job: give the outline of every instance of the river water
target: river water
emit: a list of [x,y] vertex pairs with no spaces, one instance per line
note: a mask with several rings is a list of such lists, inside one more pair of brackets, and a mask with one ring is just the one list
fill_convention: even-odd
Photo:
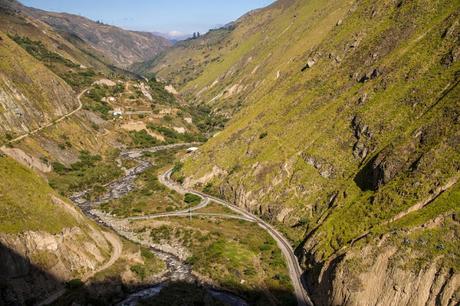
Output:
[[[117,180],[105,186],[107,191],[97,199],[93,201],[89,200],[88,196],[91,190],[82,191],[71,196],[70,199],[78,206],[82,209],[85,214],[97,222],[113,229],[120,235],[134,242],[139,243],[131,233],[117,231],[116,227],[105,219],[102,218],[93,210],[100,205],[122,197],[136,189],[135,181],[140,175],[153,166],[149,161],[142,159],[144,152],[155,152],[192,145],[188,144],[177,145],[162,146],[143,150],[135,150],[125,151],[120,154],[120,158],[137,162],[137,166],[126,171],[125,175]],[[173,254],[151,247],[151,251],[158,257],[166,263],[167,271],[162,278],[161,283],[134,293],[118,304],[118,306],[134,306],[143,300],[152,298],[159,294],[170,282],[185,282],[191,284],[197,284],[197,279],[192,273],[192,267]],[[231,293],[209,288],[205,290],[214,298],[230,306],[246,306],[249,304],[239,297]]]

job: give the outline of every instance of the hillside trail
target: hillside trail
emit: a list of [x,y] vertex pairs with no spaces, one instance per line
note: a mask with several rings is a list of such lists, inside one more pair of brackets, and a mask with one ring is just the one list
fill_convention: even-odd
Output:
[[[111,244],[112,248],[111,256],[109,260],[97,269],[89,272],[81,278],[82,282],[86,283],[93,277],[98,273],[103,271],[109,268],[114,265],[116,261],[120,258],[123,250],[123,245],[121,239],[116,235],[110,232],[103,231],[103,234],[106,240]],[[63,288],[53,293],[46,299],[36,304],[36,306],[42,306],[49,305],[53,303],[61,297],[67,292],[67,288]]]
[[59,123],[80,111],[82,109],[83,105],[81,101],[81,97],[90,89],[88,87],[78,94],[77,99],[79,104],[77,108],[53,121],[45,125],[35,129],[29,132],[15,138],[9,141],[8,140],[8,144],[12,144],[20,141],[45,129],[53,126]]

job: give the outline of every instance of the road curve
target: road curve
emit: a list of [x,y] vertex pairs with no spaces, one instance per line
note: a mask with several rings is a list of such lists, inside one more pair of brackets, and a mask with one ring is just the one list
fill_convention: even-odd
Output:
[[291,246],[285,237],[272,226],[260,218],[246,211],[241,208],[223,200],[198,191],[188,190],[171,180],[172,168],[159,177],[159,181],[167,187],[176,191],[182,194],[187,193],[191,193],[199,196],[206,200],[211,200],[230,209],[249,220],[256,222],[259,226],[265,230],[275,239],[285,258],[288,266],[290,277],[294,288],[298,306],[312,306],[314,305],[303,286],[301,278],[302,272],[297,259]]
[[[112,253],[110,259],[96,270],[90,272],[83,276],[81,280],[84,282],[86,282],[98,273],[103,271],[111,267],[120,257],[122,253],[123,247],[122,241],[119,237],[112,233],[103,231],[104,238],[112,245]],[[46,299],[34,305],[36,306],[43,306],[52,304],[67,292],[67,288],[62,288],[46,298]]]
[[239,215],[226,214],[212,213],[202,213],[182,212],[173,212],[169,213],[164,213],[146,216],[132,217],[127,218],[124,220],[134,221],[138,221],[155,219],[171,217],[212,217],[229,219],[233,219],[245,221],[250,222],[257,222],[254,219]]

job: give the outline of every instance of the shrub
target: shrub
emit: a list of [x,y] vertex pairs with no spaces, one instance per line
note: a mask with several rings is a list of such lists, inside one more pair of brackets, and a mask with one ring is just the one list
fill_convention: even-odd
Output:
[[146,132],[148,131],[143,130],[141,131],[132,131],[128,134],[130,135],[135,146],[138,147],[142,148],[151,147],[157,145],[159,142],[153,137]]
[[62,175],[66,174],[69,170],[66,166],[58,162],[53,162],[52,165],[53,170],[57,173],[61,175]]
[[193,255],[189,257],[188,257],[185,262],[187,264],[192,266],[196,263],[198,262],[198,257],[194,255]]
[[144,266],[144,265],[137,264],[135,265],[130,267],[130,270],[136,274],[137,276],[141,278],[141,280],[144,280],[146,276],[146,270]]
[[78,289],[84,286],[84,282],[82,280],[78,279],[73,279],[69,281],[66,284],[67,289],[73,290]]
[[201,201],[201,197],[197,195],[189,193],[186,193],[184,197],[184,202],[188,204],[189,205],[196,205],[200,203]]
[[269,133],[265,132],[259,135],[259,139],[263,139],[267,137],[269,135],[267,134]]

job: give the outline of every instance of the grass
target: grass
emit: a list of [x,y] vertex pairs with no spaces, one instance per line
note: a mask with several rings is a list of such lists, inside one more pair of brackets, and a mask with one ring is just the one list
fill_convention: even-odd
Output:
[[79,64],[77,64],[55,52],[49,51],[42,41],[30,39],[29,37],[16,35],[10,37],[27,52],[43,64],[62,78],[68,84],[78,91],[90,85],[95,80],[97,73],[92,69],[81,68]]
[[[313,238],[317,260],[325,260],[364,232],[375,228],[416,203],[429,197],[432,188],[445,184],[455,173],[459,162],[456,117],[458,86],[447,92],[457,81],[458,61],[449,67],[442,66],[442,59],[455,45],[454,38],[441,36],[454,23],[449,15],[458,10],[458,3],[417,1],[400,7],[378,4],[380,15],[374,18],[362,18],[377,9],[374,3],[364,2],[349,14],[348,4],[338,1],[310,1],[281,10],[268,9],[248,18],[214,48],[209,47],[208,53],[221,55],[222,61],[205,64],[200,63],[197,46],[185,46],[200,72],[185,82],[182,91],[191,95],[202,91],[195,101],[209,106],[213,112],[231,115],[241,99],[244,103],[222,132],[200,148],[200,153],[186,161],[175,177],[203,178],[217,166],[228,173],[196,187],[217,190],[222,186],[229,190],[238,188],[244,194],[250,194],[249,202],[254,202],[253,210],[280,212],[280,204],[293,210],[280,227],[294,243],[301,241],[305,233],[319,226]],[[387,173],[394,169],[395,175],[377,190],[364,191],[354,179],[366,166],[370,168],[375,157],[384,158]],[[183,65],[179,48],[166,57],[171,66],[157,73],[164,78]],[[321,167],[312,167],[303,156],[313,156],[324,167],[331,166],[336,174],[330,178],[321,177]],[[236,84],[244,84],[249,89],[231,97],[210,100]],[[351,121],[356,115],[372,136],[360,135],[358,140]],[[382,72],[377,78],[363,83],[357,82],[361,76],[377,68]],[[354,157],[353,151],[358,144],[367,147],[368,155],[363,159]],[[261,33],[250,29],[262,23],[266,35],[245,38],[245,33]],[[311,56],[318,57],[317,65],[306,71],[300,71]],[[276,223],[276,214],[266,213],[262,216]],[[443,211],[429,211],[429,217],[433,219]],[[359,46],[343,49],[355,41],[359,37]],[[248,50],[246,42],[259,41]],[[412,20],[414,27],[407,27],[406,20]],[[336,27],[337,21],[345,17],[343,24]],[[330,199],[335,194],[339,195],[331,205]],[[376,59],[369,59],[369,54],[376,53]],[[263,23],[269,13],[272,19]],[[366,176],[365,180],[373,180],[373,176]],[[367,94],[367,101],[359,100]],[[279,70],[282,77],[275,78]],[[416,138],[418,131],[424,135]]]
[[[150,222],[137,222],[130,225],[142,231],[149,231],[153,242],[158,243],[163,243],[175,241],[189,250],[192,255],[186,261],[193,266],[193,270],[211,279],[223,288],[241,293],[252,303],[265,301],[267,297],[261,293],[265,288],[278,299],[289,304],[293,297],[289,293],[292,289],[283,257],[274,240],[255,224],[233,220],[224,220],[205,218],[169,218],[156,227]],[[277,296],[281,292],[285,293]]]
[[53,202],[53,198],[56,194],[43,179],[38,176],[28,169],[9,158],[5,157],[0,157],[0,175],[3,179],[0,182],[0,232],[8,234],[16,234],[27,231],[45,231],[52,234],[59,233],[63,228],[70,227],[77,225],[75,219],[61,207]]

